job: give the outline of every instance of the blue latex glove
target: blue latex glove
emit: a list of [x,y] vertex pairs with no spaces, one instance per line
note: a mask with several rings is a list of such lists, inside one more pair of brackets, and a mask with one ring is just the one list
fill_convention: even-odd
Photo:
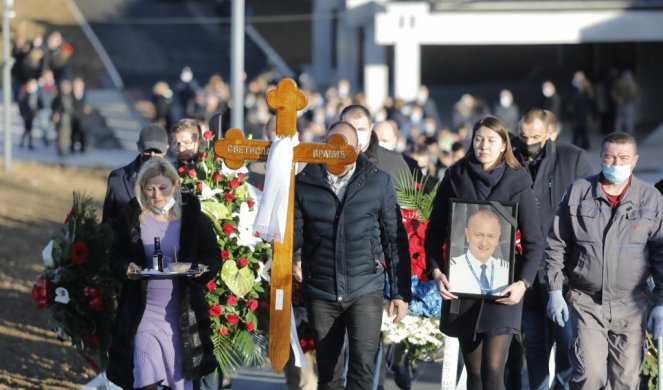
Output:
[[652,334],[655,340],[663,336],[663,306],[655,306],[651,311],[649,316],[648,323],[648,329]]
[[564,323],[568,321],[569,313],[568,306],[564,298],[561,289],[556,291],[549,291],[549,298],[547,308],[548,317],[557,324],[561,327],[564,327]]

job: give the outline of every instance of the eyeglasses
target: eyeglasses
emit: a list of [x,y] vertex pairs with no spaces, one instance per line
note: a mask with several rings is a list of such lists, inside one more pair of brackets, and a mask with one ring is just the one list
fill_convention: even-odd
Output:
[[191,140],[177,141],[173,140],[171,143],[171,145],[175,147],[179,147],[181,146],[187,148],[189,148],[197,143],[197,141],[195,140]]

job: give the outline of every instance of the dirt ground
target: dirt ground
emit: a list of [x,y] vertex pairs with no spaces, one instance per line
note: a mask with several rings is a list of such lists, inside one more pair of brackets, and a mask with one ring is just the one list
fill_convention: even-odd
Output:
[[32,285],[37,274],[43,270],[41,251],[55,233],[60,229],[72,203],[72,192],[76,190],[89,193],[100,216],[109,170],[68,168],[15,161],[10,172],[0,171],[0,389],[75,389],[91,380],[95,374],[73,347],[59,341],[51,330],[49,324],[50,313],[48,309],[38,310],[31,296]]

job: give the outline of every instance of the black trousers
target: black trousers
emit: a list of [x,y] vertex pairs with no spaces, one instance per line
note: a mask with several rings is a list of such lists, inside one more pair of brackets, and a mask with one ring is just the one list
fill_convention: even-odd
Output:
[[[376,291],[347,302],[341,302],[318,300],[307,300],[308,316],[312,326],[316,345],[316,356],[318,367],[318,390],[337,389],[353,389],[362,390],[372,388],[374,368],[374,360],[380,338],[380,334],[383,306],[383,291]],[[344,387],[342,350],[346,331],[348,336],[349,355],[348,364],[347,383]]]

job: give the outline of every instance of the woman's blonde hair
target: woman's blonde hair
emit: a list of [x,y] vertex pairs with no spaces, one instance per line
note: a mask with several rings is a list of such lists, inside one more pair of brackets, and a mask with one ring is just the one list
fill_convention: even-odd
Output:
[[166,160],[161,158],[153,157],[144,163],[139,171],[137,181],[134,189],[134,193],[142,211],[141,216],[147,212],[150,212],[149,206],[149,200],[144,191],[144,188],[147,182],[154,177],[163,176],[170,180],[173,185],[173,197],[175,201],[175,205],[168,211],[170,218],[179,218],[181,215],[181,209],[182,201],[180,189],[180,179],[174,166]]

